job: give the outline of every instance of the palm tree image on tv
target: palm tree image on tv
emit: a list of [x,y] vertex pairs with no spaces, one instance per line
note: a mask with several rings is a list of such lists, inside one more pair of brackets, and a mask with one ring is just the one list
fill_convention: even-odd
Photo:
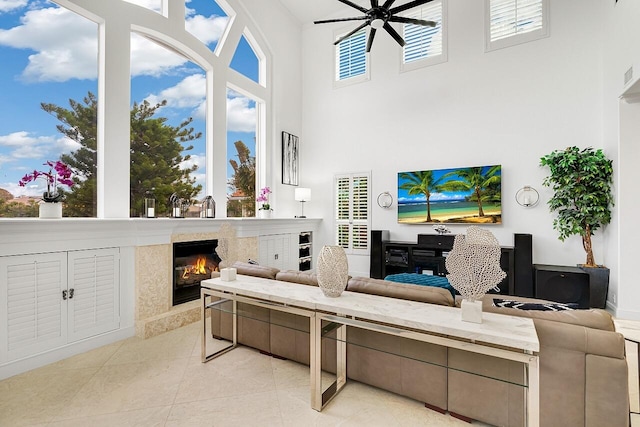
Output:
[[409,195],[424,195],[426,199],[426,222],[432,222],[431,211],[431,206],[430,202],[431,194],[440,191],[440,183],[441,179],[434,180],[433,171],[419,171],[415,172],[410,172],[400,173],[400,178],[404,180],[398,187],[407,191]]
[[491,165],[487,166],[408,172],[402,172],[398,174],[398,222],[410,224],[439,223],[481,223],[486,224],[501,223],[501,165]]

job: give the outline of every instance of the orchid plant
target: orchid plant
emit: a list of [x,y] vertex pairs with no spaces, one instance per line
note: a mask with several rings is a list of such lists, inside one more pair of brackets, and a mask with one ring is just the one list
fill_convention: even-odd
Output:
[[43,193],[43,200],[46,202],[52,202],[56,203],[62,200],[63,194],[59,193],[58,188],[59,184],[65,185],[71,188],[75,183],[71,178],[73,171],[68,165],[60,161],[47,161],[44,165],[49,167],[49,171],[34,171],[22,177],[18,184],[22,187],[25,187],[27,183],[34,181],[38,178],[44,178],[47,184],[47,191]]
[[265,187],[260,190],[260,194],[259,195],[256,199],[257,202],[262,202],[262,204],[259,210],[270,210],[269,198],[269,194],[273,193],[269,187]]

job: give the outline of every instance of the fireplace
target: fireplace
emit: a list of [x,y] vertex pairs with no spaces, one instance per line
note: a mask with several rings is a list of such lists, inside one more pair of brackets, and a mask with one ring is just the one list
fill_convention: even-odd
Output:
[[221,260],[215,252],[218,240],[208,240],[204,241],[181,242],[173,244],[173,306],[200,298],[200,284],[201,280],[210,279],[212,272],[220,271],[218,265]]

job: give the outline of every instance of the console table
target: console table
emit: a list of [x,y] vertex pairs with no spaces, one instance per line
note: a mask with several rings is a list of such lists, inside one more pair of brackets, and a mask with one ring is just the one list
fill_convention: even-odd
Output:
[[[218,278],[203,281],[201,287],[202,334],[201,348],[202,362],[206,362],[237,347],[237,303],[240,302],[304,316],[309,319],[311,407],[319,412],[346,385],[346,326],[371,330],[522,363],[526,370],[526,415],[529,426],[539,426],[539,365],[538,359],[539,343],[533,322],[530,318],[483,313],[483,324],[463,322],[459,308],[449,307],[346,291],[338,298],[326,298],[318,287],[309,286],[255,277],[239,275],[236,281],[226,282]],[[206,348],[207,310],[232,301],[233,327],[232,340],[228,346],[212,354],[208,354]],[[337,338],[337,358],[336,381],[323,392],[321,383],[322,367],[321,341],[325,332],[335,330]],[[222,298],[217,301],[211,301],[211,297]]]

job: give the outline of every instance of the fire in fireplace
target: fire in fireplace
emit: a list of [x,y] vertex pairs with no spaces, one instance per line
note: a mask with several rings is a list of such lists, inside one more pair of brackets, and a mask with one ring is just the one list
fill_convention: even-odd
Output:
[[200,281],[211,278],[211,273],[219,271],[219,263],[221,260],[215,252],[217,245],[217,240],[209,240],[205,241],[181,242],[173,244],[173,306],[200,298]]

